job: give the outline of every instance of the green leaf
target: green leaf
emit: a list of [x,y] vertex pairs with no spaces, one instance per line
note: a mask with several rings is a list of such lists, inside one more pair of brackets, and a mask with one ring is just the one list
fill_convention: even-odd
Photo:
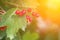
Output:
[[17,8],[11,8],[13,9],[8,10],[5,15],[2,16],[2,20],[0,22],[0,26],[4,26],[6,21],[8,20],[6,19],[9,19],[13,14],[14,16],[14,13],[16,9]]
[[13,40],[22,40],[21,37],[21,36],[19,32],[17,32],[17,33]]
[[16,33],[17,31],[18,33],[19,28],[25,27],[27,24],[25,17],[14,16],[14,17],[9,19],[9,20],[6,21],[6,25],[8,25],[7,32],[8,37],[14,36]]
[[21,40],[37,40],[39,36],[37,35],[39,34],[32,32],[34,33],[28,32],[27,32],[23,35],[23,39]]
[[4,38],[6,35],[6,30],[4,31],[0,31],[0,40]]
[[7,35],[7,37],[10,37],[8,38],[13,39],[15,35],[21,27],[22,30],[22,27],[26,27],[27,25],[26,17],[25,16],[27,15],[25,15],[21,17],[17,15],[15,15],[15,12],[16,8],[11,8],[13,9],[8,10],[6,14],[4,15],[3,15],[2,19],[3,19],[1,23],[0,22],[0,26],[6,25],[7,26],[8,26],[6,31]]

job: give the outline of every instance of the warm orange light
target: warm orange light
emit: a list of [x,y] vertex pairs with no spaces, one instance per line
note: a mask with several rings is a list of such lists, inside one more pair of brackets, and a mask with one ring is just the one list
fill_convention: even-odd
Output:
[[59,24],[60,24],[60,0],[38,0],[39,4],[40,4],[37,8],[37,9],[44,19],[48,18],[53,22]]

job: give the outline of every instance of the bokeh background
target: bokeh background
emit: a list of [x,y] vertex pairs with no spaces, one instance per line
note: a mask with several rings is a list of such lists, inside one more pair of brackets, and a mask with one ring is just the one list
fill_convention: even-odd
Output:
[[[39,36],[37,40],[60,40],[60,0],[0,0],[0,8],[1,8],[1,10],[3,10],[5,12],[8,11],[10,9],[15,7],[18,7],[18,8],[32,8],[36,12],[41,15],[38,18],[35,19],[35,18],[33,18],[34,19],[31,24],[27,26],[26,30],[30,30],[31,32],[37,32]],[[24,32],[20,30],[21,31],[21,34],[25,33]],[[31,40],[31,38],[29,36],[30,40]],[[32,39],[34,36],[32,36]],[[28,35],[27,38],[28,38]],[[24,39],[27,40],[27,39]],[[29,33],[29,32],[28,33]],[[29,34],[28,34],[29,35]],[[5,40],[5,39],[4,39]],[[29,40],[29,39],[28,39]]]

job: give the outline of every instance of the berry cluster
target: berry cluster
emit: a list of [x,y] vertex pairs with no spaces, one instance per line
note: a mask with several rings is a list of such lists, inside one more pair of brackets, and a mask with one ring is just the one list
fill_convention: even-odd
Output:
[[[31,8],[26,9],[28,10],[23,9],[22,11],[18,10],[16,10],[15,14],[21,16],[25,15],[27,11],[28,12],[31,12],[32,14],[32,16],[37,17],[39,17],[39,14],[35,12],[34,11],[33,13]],[[32,22],[32,19],[27,13],[26,18],[28,22]],[[3,31],[7,28],[6,26],[2,26],[1,28],[0,26],[0,30]],[[1,12],[1,11],[0,10],[0,12]]]
[[26,12],[26,10],[21,10],[23,11],[17,10],[15,13],[18,15],[23,16]]
[[[20,10],[16,10],[15,14],[16,12],[16,15],[23,16],[25,13],[26,15],[26,12],[31,12],[32,14],[32,16],[37,17],[39,17],[39,14],[35,12],[34,11],[33,13],[31,8],[28,8],[26,11],[25,9],[21,11]],[[32,22],[32,19],[27,13],[26,17],[26,18],[28,22]]]

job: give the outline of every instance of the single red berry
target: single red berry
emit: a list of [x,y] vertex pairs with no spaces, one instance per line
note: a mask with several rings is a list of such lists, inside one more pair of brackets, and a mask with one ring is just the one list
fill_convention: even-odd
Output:
[[19,14],[20,12],[20,10],[18,10],[14,13]]
[[6,26],[2,26],[4,27],[0,27],[0,30],[3,31],[6,29]]
[[30,12],[33,10],[30,8],[28,8],[27,11]]
[[26,15],[26,18],[29,19],[31,17],[28,15]]
[[26,15],[27,21],[32,22],[32,18],[31,17],[27,15],[27,17]]
[[26,12],[26,10],[22,10],[21,13],[25,14]]
[[28,22],[32,22],[32,18],[27,19],[30,21]]
[[33,16],[37,15],[33,12],[32,15]]
[[36,17],[39,17],[39,14],[35,12],[32,12],[32,15]]
[[41,16],[37,13],[36,16],[37,17]]
[[18,14],[21,16],[23,16],[23,13],[21,12]]

